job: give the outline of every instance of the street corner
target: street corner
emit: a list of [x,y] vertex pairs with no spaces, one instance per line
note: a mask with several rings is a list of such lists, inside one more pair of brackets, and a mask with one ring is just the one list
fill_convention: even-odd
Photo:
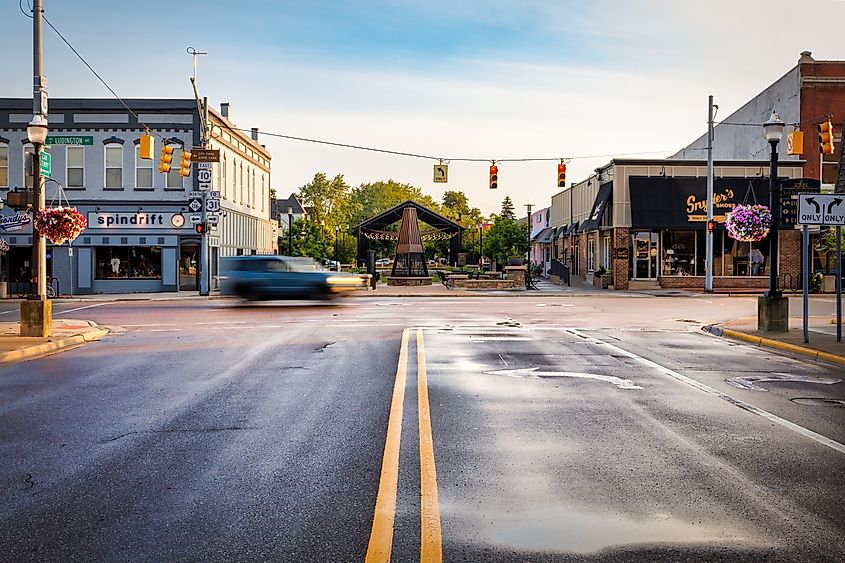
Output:
[[802,333],[794,329],[783,333],[762,333],[747,326],[732,326],[738,323],[732,322],[727,323],[706,325],[702,327],[703,331],[718,337],[726,337],[759,346],[793,354],[816,360],[845,366],[845,346],[840,342],[835,342],[832,337],[825,337],[825,335],[814,334],[811,343],[804,343]]
[[27,361],[99,340],[113,332],[120,333],[111,327],[102,326],[92,321],[71,319],[54,320],[52,336],[47,338],[32,338],[19,336],[19,330],[15,333],[7,330],[0,337],[0,365],[7,365]]

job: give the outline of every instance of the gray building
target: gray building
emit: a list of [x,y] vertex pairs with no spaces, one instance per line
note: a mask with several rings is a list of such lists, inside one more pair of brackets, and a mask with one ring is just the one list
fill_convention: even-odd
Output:
[[[195,169],[187,179],[178,174],[181,151],[200,144],[202,126],[194,99],[126,99],[132,113],[116,100],[90,99],[51,99],[47,147],[52,159],[52,171],[45,185],[48,206],[67,202],[85,215],[89,225],[72,244],[52,245],[48,242],[48,278],[60,294],[151,292],[196,289],[200,237],[196,232],[186,203],[189,192],[199,189]],[[211,274],[215,276],[221,255],[275,253],[278,224],[270,218],[270,155],[255,137],[235,129],[226,112],[210,111],[213,136],[210,146],[221,150],[221,162],[212,165],[213,190],[221,192],[220,221],[209,237]],[[31,117],[31,99],[0,99],[0,197],[6,201],[8,190],[32,186],[32,175],[25,165],[32,150],[24,132]],[[3,260],[2,276],[13,293],[26,291],[30,265],[32,236],[30,215],[6,208],[0,211],[0,236],[12,247]],[[158,157],[164,139],[174,146],[173,169],[167,174],[158,173]],[[147,127],[156,138],[153,160],[139,159],[139,142]]]

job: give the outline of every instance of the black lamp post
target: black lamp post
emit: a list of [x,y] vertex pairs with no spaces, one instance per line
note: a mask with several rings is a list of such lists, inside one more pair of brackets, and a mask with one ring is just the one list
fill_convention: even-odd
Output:
[[783,294],[778,288],[778,228],[780,209],[780,199],[781,191],[778,179],[778,159],[777,146],[783,136],[784,123],[774,110],[768,121],[764,124],[765,136],[771,147],[769,194],[769,205],[772,216],[772,223],[769,238],[770,279],[769,284],[768,297],[779,297]]
[[292,234],[293,214],[293,210],[290,206],[287,208],[288,218],[288,255],[293,257],[292,248]]

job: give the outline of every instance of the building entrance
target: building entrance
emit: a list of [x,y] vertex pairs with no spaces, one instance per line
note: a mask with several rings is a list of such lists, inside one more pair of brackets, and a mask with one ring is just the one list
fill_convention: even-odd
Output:
[[658,264],[658,233],[649,231],[639,231],[632,234],[632,253],[633,264],[632,279],[637,280],[657,280]]

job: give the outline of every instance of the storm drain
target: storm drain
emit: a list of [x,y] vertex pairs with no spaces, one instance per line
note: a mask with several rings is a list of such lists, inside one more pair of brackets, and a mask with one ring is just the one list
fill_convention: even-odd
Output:
[[810,398],[804,398],[800,397],[798,398],[789,399],[793,402],[801,405],[816,406],[839,407],[845,407],[845,400],[832,398],[820,398],[816,397]]

